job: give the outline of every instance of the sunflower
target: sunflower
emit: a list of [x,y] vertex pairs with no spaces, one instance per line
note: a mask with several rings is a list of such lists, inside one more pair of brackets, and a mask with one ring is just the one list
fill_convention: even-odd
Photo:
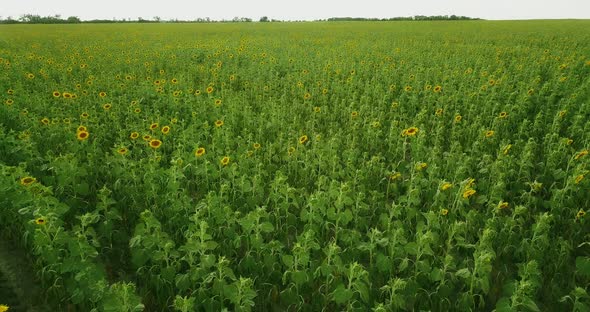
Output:
[[84,119],[87,119],[89,116],[89,114],[85,112],[81,114],[80,117]]
[[122,155],[126,155],[128,153],[128,149],[124,147],[120,148],[117,151],[118,154]]
[[102,97],[106,97],[107,93],[106,95],[106,92],[103,91],[99,93],[99,96]]
[[452,184],[448,182],[444,182],[441,186],[440,189],[443,191],[445,191],[451,188],[452,186],[453,188],[453,184]]
[[197,96],[201,94],[201,90],[199,90],[197,89],[194,93],[194,95],[198,95]]
[[80,125],[77,129],[77,132],[87,131],[87,128],[86,127],[81,125],[81,127]]
[[166,135],[168,134],[170,130],[170,126],[163,126],[161,130],[162,133]]
[[435,113],[436,116],[442,116],[442,115],[444,111],[442,108],[438,108]]
[[134,111],[134,113],[140,113],[141,111],[141,109],[139,108],[135,108]]
[[472,189],[468,189],[463,192],[462,196],[464,199],[468,199],[469,198],[476,193],[476,191]]
[[497,208],[500,209],[500,210],[509,208],[509,203],[504,201],[500,201],[498,204]]
[[405,86],[404,89],[406,92],[410,92],[412,89],[412,87],[410,86]]
[[351,113],[351,117],[354,118],[358,117],[359,113],[356,111],[352,111]]
[[158,128],[159,127],[158,123],[152,123],[149,128],[150,130],[154,130]]
[[47,223],[46,219],[41,217],[42,218],[39,218],[35,219],[35,224],[40,225],[45,225]]
[[575,155],[574,159],[577,160],[582,157],[588,155],[589,151],[588,150],[584,150],[580,152]]
[[150,139],[149,146],[154,149],[158,149],[161,145],[162,143],[163,142],[157,139],[152,139],[151,141]]
[[224,122],[222,120],[219,120],[215,121],[215,127],[219,127],[218,128],[224,125]]
[[222,104],[222,100],[220,99],[216,99],[214,103],[215,103],[215,106],[220,106]]
[[196,157],[200,157],[204,155],[206,151],[205,148],[201,147],[200,146],[197,150],[196,148],[195,155]]
[[5,102],[6,105],[11,105],[15,102],[11,99],[7,99]]
[[306,135],[302,135],[299,139],[299,141],[298,139],[299,144],[305,144],[308,140],[308,136]]
[[129,105],[134,106],[138,104],[138,101],[134,100],[129,103],[131,104]]
[[35,78],[34,74],[30,73],[28,73],[27,76],[28,79],[32,79]]
[[8,89],[7,92],[7,94],[12,95],[14,94],[14,90],[10,89]]
[[288,150],[288,154],[289,156],[293,154],[296,150],[295,147],[289,147]]
[[59,91],[53,91],[52,95],[54,96],[52,97],[58,98],[62,95],[61,94]]
[[139,137],[139,133],[137,132],[133,132],[130,134],[130,138],[134,140],[138,138]]
[[259,143],[254,143],[253,146],[254,150],[255,148],[256,150],[261,148],[261,144]]
[[232,81],[236,80],[235,79],[235,75],[233,74],[229,76],[229,80]]
[[417,163],[415,167],[417,171],[420,171],[426,169],[428,165],[426,164],[428,163],[422,162],[421,163]]
[[509,144],[507,145],[503,148],[502,153],[505,155],[507,155],[512,147],[512,144]]
[[314,112],[316,113],[320,113],[321,112],[321,108],[317,106],[315,107],[314,108]]
[[560,118],[563,118],[567,113],[567,111],[565,110],[563,110],[558,113],[558,114]]
[[454,121],[457,123],[458,123],[462,120],[462,116],[461,115],[457,115],[454,117]]
[[72,97],[72,94],[67,92],[64,92],[62,95],[63,97],[68,99]]
[[575,181],[574,179],[575,184],[579,184],[585,177],[584,175],[578,175],[575,179]]
[[436,93],[438,93],[442,91],[442,87],[439,85],[438,85],[434,87],[433,91]]
[[311,94],[308,92],[305,93],[303,98],[306,100],[310,99],[311,98]]
[[50,122],[51,121],[47,118],[42,118],[41,121],[41,123],[45,124],[43,125],[48,125]]
[[390,173],[389,179],[392,181],[394,181],[401,178],[402,176],[400,172],[395,172],[391,174]]
[[499,118],[506,118],[508,116],[507,112],[503,111],[499,113]]
[[485,137],[488,138],[492,137],[493,136],[495,132],[493,130],[489,130],[485,132]]
[[527,95],[529,96],[533,95],[534,91],[534,89],[530,89],[527,91]]
[[22,178],[21,177],[20,184],[24,186],[28,186],[37,181],[36,178],[27,176]]
[[172,78],[171,83],[173,84],[177,84],[178,82],[179,81],[175,78]]
[[2,304],[0,304],[0,312],[5,312],[9,310],[9,306]]
[[566,145],[570,145],[573,144],[573,139],[566,139],[565,141]]
[[227,156],[225,156],[220,160],[220,164],[223,166],[227,166],[229,164],[230,160],[231,159]]
[[206,88],[206,92],[209,94],[211,94],[214,90],[215,89],[211,86],[210,86]]
[[402,136],[415,136],[419,131],[420,130],[416,127],[411,127],[404,130],[403,129]]
[[160,80],[156,80],[153,82],[154,84],[159,86],[161,83],[161,81]]
[[581,209],[577,212],[576,217],[576,219],[579,219],[585,216],[586,213],[585,212],[583,209]]
[[150,141],[152,139],[151,135],[147,135],[147,134],[145,135],[141,138],[145,141]]
[[109,103],[107,103],[103,105],[103,109],[106,110],[110,110],[112,107],[113,106]]
[[442,216],[446,216],[448,213],[449,212],[448,209],[441,209],[440,213]]
[[324,94],[324,95],[328,93],[328,89],[324,88],[323,90],[322,88],[322,94]]
[[89,135],[89,132],[87,131],[78,131],[76,136],[79,141],[83,141],[87,139],[88,139]]

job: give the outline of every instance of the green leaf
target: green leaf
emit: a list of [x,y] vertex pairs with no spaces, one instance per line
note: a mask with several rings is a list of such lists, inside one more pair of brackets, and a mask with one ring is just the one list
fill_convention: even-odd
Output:
[[577,257],[576,260],[576,273],[586,277],[590,277],[590,258],[586,257]]
[[468,268],[464,268],[459,270],[455,273],[455,276],[460,277],[458,278],[469,279],[471,275],[471,274],[470,270]]
[[274,231],[274,227],[272,223],[268,222],[264,222],[259,225],[259,229],[264,233],[270,233]]
[[282,261],[285,265],[286,267],[291,268],[293,265],[294,257],[291,255],[282,255],[281,260],[282,258]]
[[347,302],[352,298],[354,294],[352,290],[346,289],[343,285],[339,285],[334,291],[332,294],[332,300],[338,304],[343,304]]

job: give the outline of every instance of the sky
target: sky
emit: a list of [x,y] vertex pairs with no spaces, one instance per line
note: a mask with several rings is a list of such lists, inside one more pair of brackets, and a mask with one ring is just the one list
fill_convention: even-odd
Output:
[[74,15],[84,20],[97,19],[130,18],[134,20],[139,18],[152,19],[157,16],[164,20],[172,19],[189,20],[208,17],[214,20],[230,20],[236,17],[247,17],[257,21],[261,16],[282,20],[314,20],[332,17],[372,17],[379,18],[420,15],[454,15],[474,17],[493,20],[518,19],[556,19],[567,18],[590,19],[590,0],[389,0],[352,0],[211,0],[105,0],[97,1],[75,0],[1,0],[0,5],[0,15],[3,19],[9,16],[15,19],[24,14],[34,14],[44,16],[60,14],[63,19]]

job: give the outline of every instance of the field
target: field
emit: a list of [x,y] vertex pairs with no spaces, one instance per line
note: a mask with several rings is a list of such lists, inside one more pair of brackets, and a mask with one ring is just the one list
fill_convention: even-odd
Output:
[[546,21],[385,22],[74,25],[0,25],[0,236],[28,256],[0,254],[12,267],[29,264],[41,296],[17,296],[24,291],[16,278],[7,278],[0,303],[14,308],[34,306],[55,311],[414,311],[590,311],[590,222],[585,215],[590,206],[590,20]]

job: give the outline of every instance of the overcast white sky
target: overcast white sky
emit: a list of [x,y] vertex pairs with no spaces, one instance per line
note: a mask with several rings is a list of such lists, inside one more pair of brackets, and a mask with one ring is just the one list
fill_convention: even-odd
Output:
[[193,20],[200,17],[209,17],[217,20],[238,17],[247,17],[257,20],[262,16],[285,20],[310,20],[349,16],[356,17],[375,17],[380,18],[389,17],[423,15],[460,15],[490,19],[536,19],[579,18],[590,19],[590,0],[389,0],[362,0],[358,1],[344,0],[183,0],[102,0],[98,1],[74,0],[0,0],[0,16],[4,18],[11,16],[15,19],[27,13],[45,16],[59,14],[63,17],[77,16],[84,20],[93,19],[136,18],[152,19],[155,15],[165,19],[177,18],[183,20]]

